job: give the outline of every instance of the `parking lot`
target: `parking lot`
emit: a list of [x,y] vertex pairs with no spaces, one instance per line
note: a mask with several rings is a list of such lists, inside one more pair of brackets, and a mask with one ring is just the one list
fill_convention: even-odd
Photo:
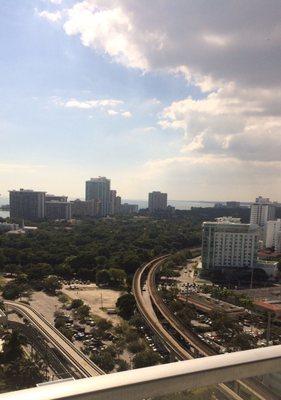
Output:
[[63,284],[62,292],[72,299],[80,299],[84,301],[88,305],[89,305],[92,313],[100,317],[108,319],[115,325],[121,321],[117,315],[112,315],[107,313],[106,309],[110,309],[115,308],[117,299],[121,295],[121,291],[104,288],[101,288],[94,284],[84,285],[86,284],[73,284],[75,285]]

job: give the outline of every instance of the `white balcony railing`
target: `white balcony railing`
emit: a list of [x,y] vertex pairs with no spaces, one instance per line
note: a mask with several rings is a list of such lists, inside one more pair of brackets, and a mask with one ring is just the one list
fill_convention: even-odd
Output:
[[133,370],[95,377],[60,383],[55,383],[44,386],[7,393],[0,395],[0,400],[107,400],[138,400],[192,389],[224,382],[243,379],[259,375],[263,375],[281,371],[281,345],[263,348],[197,359]]

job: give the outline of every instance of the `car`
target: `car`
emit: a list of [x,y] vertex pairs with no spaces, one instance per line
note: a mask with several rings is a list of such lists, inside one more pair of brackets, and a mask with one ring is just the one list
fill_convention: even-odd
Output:
[[79,332],[78,333],[74,335],[74,339],[76,340],[80,340],[79,341],[84,339],[85,335],[83,333]]
[[88,348],[92,351],[98,351],[98,348],[97,347],[93,345],[89,345]]

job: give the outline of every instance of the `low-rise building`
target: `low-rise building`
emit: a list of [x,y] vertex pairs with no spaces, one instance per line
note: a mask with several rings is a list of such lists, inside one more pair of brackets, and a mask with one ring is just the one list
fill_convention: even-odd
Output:
[[279,263],[278,261],[274,261],[258,260],[257,265],[256,267],[263,270],[269,278],[276,279],[279,273],[279,269],[278,267]]
[[0,223],[0,233],[2,232],[15,231],[19,229],[19,225],[18,224],[3,222],[4,223]]
[[57,201],[51,201],[45,203],[46,218],[50,220],[67,220],[71,219],[71,203],[67,202]]
[[71,202],[72,210],[72,216],[75,218],[80,218],[95,217],[99,217],[101,214],[101,202],[98,200],[92,199],[94,200],[83,201],[78,199],[76,200]]
[[134,214],[138,212],[138,205],[134,204],[131,204],[125,203],[121,205],[121,214],[126,215],[130,214]]
[[63,202],[67,202],[68,196],[64,196],[64,195],[62,196],[50,194],[46,194],[45,199],[48,202],[52,201]]
[[240,202],[236,201],[227,201],[226,203],[226,207],[229,208],[239,208],[240,206]]

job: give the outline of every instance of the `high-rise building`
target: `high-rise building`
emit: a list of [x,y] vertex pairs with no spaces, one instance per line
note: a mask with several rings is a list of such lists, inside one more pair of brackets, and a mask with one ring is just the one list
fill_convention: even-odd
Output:
[[255,203],[263,204],[267,204],[270,203],[270,198],[264,198],[261,196],[260,196],[255,199]]
[[24,219],[33,221],[43,219],[45,216],[45,192],[41,191],[37,191],[20,189],[19,191],[15,190],[12,190],[9,192],[10,196],[10,218],[13,220],[19,220]]
[[52,200],[54,201],[46,201],[45,206],[45,217],[50,220],[67,220],[71,219],[72,216],[71,211],[71,203],[62,201],[56,201]]
[[165,210],[167,207],[167,193],[162,193],[159,191],[154,191],[148,194],[148,206],[149,212],[153,213],[154,212],[160,210]]
[[281,219],[271,221],[267,221],[266,226],[266,235],[265,246],[268,248],[273,248],[274,246],[274,250],[278,252],[281,252]]
[[116,196],[115,203],[115,214],[120,214],[121,212],[121,198],[120,196]]
[[116,190],[110,190],[110,207],[109,214],[112,215],[116,214],[116,197],[117,193]]
[[110,180],[104,177],[100,177],[96,178],[91,178],[90,180],[86,181],[86,201],[93,200],[99,200],[101,203],[101,216],[105,216],[109,214],[110,212]]
[[209,271],[221,269],[229,267],[240,268],[245,267],[252,268],[256,266],[257,257],[259,234],[259,227],[256,225],[241,223],[239,218],[225,217],[217,218],[216,222],[204,222],[202,226],[202,267],[204,271]]
[[101,201],[97,200],[82,201],[78,199],[76,200],[71,202],[72,212],[72,216],[76,218],[99,217],[101,213]]
[[251,204],[251,208],[250,223],[258,225],[262,228],[260,234],[261,232],[261,238],[264,242],[265,241],[266,231],[266,225],[267,221],[274,220],[275,220],[276,210],[276,205],[270,202],[269,198],[264,198],[260,197],[256,198],[256,202]]

